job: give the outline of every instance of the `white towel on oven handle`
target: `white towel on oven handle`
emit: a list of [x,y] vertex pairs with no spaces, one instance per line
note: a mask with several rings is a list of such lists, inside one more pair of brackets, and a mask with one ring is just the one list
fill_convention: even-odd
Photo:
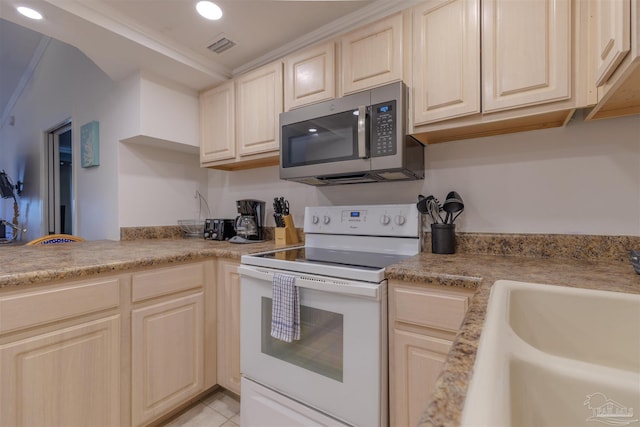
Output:
[[300,305],[299,290],[295,283],[296,276],[279,273],[273,274],[272,291],[272,311],[271,336],[281,341],[290,342],[300,339]]

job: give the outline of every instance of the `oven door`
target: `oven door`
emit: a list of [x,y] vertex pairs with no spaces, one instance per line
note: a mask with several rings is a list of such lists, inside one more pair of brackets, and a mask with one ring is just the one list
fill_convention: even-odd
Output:
[[[386,281],[381,284],[373,284],[243,265],[239,269],[241,277],[241,371],[244,376],[318,410],[351,424],[366,426],[379,426],[387,423],[387,372]],[[290,344],[270,337],[273,272],[293,274],[300,291],[301,315],[301,339]]]

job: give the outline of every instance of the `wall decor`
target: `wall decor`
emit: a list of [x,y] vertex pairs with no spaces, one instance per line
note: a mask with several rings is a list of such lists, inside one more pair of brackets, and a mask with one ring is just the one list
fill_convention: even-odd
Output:
[[93,121],[81,126],[81,167],[86,168],[100,165],[99,158],[99,121]]

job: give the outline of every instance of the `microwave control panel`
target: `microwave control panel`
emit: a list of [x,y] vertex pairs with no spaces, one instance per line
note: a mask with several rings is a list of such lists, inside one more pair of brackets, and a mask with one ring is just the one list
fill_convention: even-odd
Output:
[[395,155],[397,151],[397,119],[396,100],[382,103],[371,106],[370,115],[372,131],[371,134],[370,157],[379,157]]

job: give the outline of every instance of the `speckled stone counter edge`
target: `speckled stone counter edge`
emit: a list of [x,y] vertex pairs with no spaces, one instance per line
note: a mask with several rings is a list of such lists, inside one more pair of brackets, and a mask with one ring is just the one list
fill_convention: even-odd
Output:
[[[499,233],[473,233],[457,232],[456,237],[456,252],[460,253],[527,257],[580,259],[595,259],[628,262],[630,249],[640,250],[640,236],[573,235],[561,234],[521,234]],[[167,239],[184,238],[184,233],[178,225],[173,226],[125,227],[120,228],[120,240],[125,241],[143,239]],[[423,252],[431,252],[431,232],[425,232],[423,238]],[[265,240],[274,240],[274,227],[265,227]],[[299,241],[304,241],[304,233],[302,229],[298,228]]]
[[172,239],[183,238],[185,233],[178,225],[173,226],[151,226],[129,227],[120,227],[120,241],[127,241],[145,239]]
[[[151,226],[129,227],[120,227],[120,241],[127,241],[145,239],[175,239],[184,238],[185,232],[177,225],[175,226]],[[264,240],[274,240],[274,227],[264,227]],[[304,241],[304,231],[300,228],[296,228],[300,242]]]
[[[479,233],[456,233],[456,253],[547,258],[562,258],[580,260],[590,259],[595,260],[629,262],[629,251],[633,249],[640,250],[640,236],[575,235],[557,234],[523,234]],[[423,252],[431,252],[431,233],[427,232],[424,237]]]

